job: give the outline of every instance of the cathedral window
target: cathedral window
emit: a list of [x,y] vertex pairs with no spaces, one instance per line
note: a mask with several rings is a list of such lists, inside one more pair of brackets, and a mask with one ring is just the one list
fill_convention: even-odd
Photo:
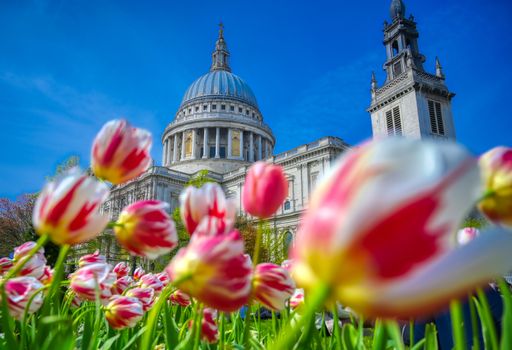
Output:
[[188,114],[189,114],[193,111],[192,110],[190,107],[188,110]]
[[393,73],[394,77],[396,77],[402,73],[402,66],[400,61],[393,64]]
[[286,200],[284,204],[284,208],[285,212],[286,210],[290,210],[291,208],[291,204],[289,200]]
[[248,114],[250,113],[248,109],[246,111],[246,115],[250,115]]
[[221,105],[221,110],[226,110],[226,105],[224,104]]
[[399,49],[398,42],[395,40],[392,45],[392,51],[393,57],[397,55],[399,51]]
[[234,112],[232,111],[234,111],[234,107],[232,104],[230,107],[230,111]]
[[240,157],[240,131],[233,130],[232,132],[231,151],[233,157]]
[[196,112],[200,111],[199,110],[199,106],[196,106],[195,109]]
[[428,100],[428,106],[432,133],[440,135],[444,135],[445,134],[444,130],[444,126],[441,109],[441,105],[439,102],[431,101],[433,100]]
[[210,147],[209,150],[209,158],[214,158],[215,156],[215,147]]
[[226,148],[223,146],[221,146],[219,150],[219,154],[220,158],[226,158]]
[[402,127],[401,123],[400,110],[399,106],[395,106],[395,107],[391,109],[386,112],[386,123],[388,134],[389,136],[398,135],[396,136],[402,135]]
[[207,105],[203,105],[203,111],[206,111],[207,109]]
[[243,111],[242,107],[239,107],[238,110],[239,113],[243,113]]
[[212,108],[211,106],[212,110],[216,110],[217,109],[217,105],[216,104],[212,104]]

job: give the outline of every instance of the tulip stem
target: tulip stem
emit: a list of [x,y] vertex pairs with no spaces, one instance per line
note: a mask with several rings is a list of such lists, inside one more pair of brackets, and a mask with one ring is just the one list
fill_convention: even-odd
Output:
[[26,264],[38,251],[42,247],[47,243],[49,239],[49,235],[45,234],[40,237],[33,248],[29,251],[27,255],[21,258],[20,261],[15,264],[7,273],[3,278],[0,283],[0,287],[4,285],[6,281],[15,276],[21,271]]
[[270,345],[269,350],[275,350],[292,349],[298,334],[303,328],[304,326],[309,327],[316,310],[322,306],[332,290],[327,284],[320,284],[306,301],[305,309],[303,315],[293,327],[291,322],[283,329],[280,332],[276,341]]
[[454,350],[466,350],[466,343],[464,330],[463,319],[463,315],[461,303],[457,300],[453,300],[450,304],[450,312],[452,324],[452,328],[454,345]]

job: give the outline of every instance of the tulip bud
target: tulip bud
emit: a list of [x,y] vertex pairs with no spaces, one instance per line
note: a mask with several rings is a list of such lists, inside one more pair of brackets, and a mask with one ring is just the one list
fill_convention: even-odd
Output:
[[99,297],[103,303],[108,300],[112,294],[111,289],[116,280],[116,275],[110,272],[111,265],[98,263],[96,264],[86,265],[73,273],[70,278],[70,287],[81,299],[94,301],[96,298],[96,289],[98,288],[100,293]]
[[478,207],[491,221],[507,226],[512,226],[512,148],[501,147],[497,147],[480,156],[479,164],[481,171],[481,175],[485,185],[486,196],[479,202]]
[[94,253],[85,255],[80,258],[78,264],[79,267],[82,267],[91,264],[97,263],[101,263],[105,264],[106,262],[106,257],[102,255],[101,256],[98,249]]
[[244,257],[243,242],[238,231],[233,231],[229,234],[217,236],[199,236],[193,235],[188,246],[181,249],[171,261],[166,270],[172,281],[182,280],[178,287],[184,292],[197,299],[206,305],[219,310],[229,312],[237,310],[248,301],[251,288],[250,278],[252,267],[249,260]]
[[208,216],[216,218],[215,225],[219,231],[226,232],[230,231],[234,225],[236,210],[236,203],[232,200],[226,199],[220,185],[213,183],[206,183],[200,188],[196,188],[192,186],[187,187],[180,195],[180,212],[182,220],[189,234],[193,234],[199,224],[201,223],[202,219]]
[[133,327],[140,321],[143,316],[143,307],[141,302],[137,298],[124,296],[113,296],[105,308],[105,315],[108,322],[113,329],[120,329]]
[[131,297],[137,298],[141,303],[143,307],[143,311],[145,312],[149,310],[152,306],[155,299],[155,291],[151,288],[134,288],[127,291],[126,296]]
[[98,178],[106,180],[114,184],[121,184],[135,178],[147,170],[151,163],[151,159],[150,152],[152,143],[151,134],[145,130],[132,127],[124,120],[112,120],[104,125],[96,137],[92,146],[91,159],[91,167],[94,173]]
[[167,203],[154,200],[146,200],[133,203],[122,210],[114,230],[115,234],[120,245],[133,254],[154,259],[161,255],[168,253],[177,246],[178,239],[174,223],[165,210],[170,206]]
[[260,161],[251,166],[247,173],[242,192],[242,202],[245,211],[251,215],[261,218],[267,218],[273,215],[283,203],[288,195],[288,183],[282,167],[277,165],[268,164]]
[[20,321],[23,319],[24,313],[28,303],[30,302],[28,310],[28,314],[31,314],[39,310],[43,302],[43,292],[38,290],[44,287],[36,278],[29,276],[24,276],[22,277],[18,277],[12,278],[6,281],[4,286],[8,309],[11,316]]
[[295,284],[286,270],[280,266],[270,263],[263,263],[257,265],[254,272],[253,283],[253,292],[256,299],[267,308],[276,311],[284,310],[286,300],[290,298],[294,292],[295,288]]
[[2,257],[1,259],[0,257],[0,277],[13,267],[13,261],[10,259],[6,257]]
[[[218,339],[218,329],[214,319],[216,311],[208,308],[203,309],[203,316],[201,320],[201,339],[206,342],[211,343],[215,343]],[[189,324],[189,328],[192,328],[194,323],[192,319]]]
[[[46,259],[44,255],[44,248],[40,248],[24,265],[22,269],[19,273],[20,276],[31,276],[39,279],[43,277],[45,270]],[[13,259],[15,263],[21,263],[29,253],[36,245],[36,243],[32,241],[29,241],[15,248],[14,251]]]
[[172,304],[176,304],[185,307],[189,306],[191,303],[190,296],[178,289],[172,293],[169,298],[169,300]]
[[463,245],[468,243],[478,236],[480,232],[477,228],[471,227],[465,227],[457,232],[457,241],[459,245]]
[[120,262],[114,267],[113,272],[116,273],[117,277],[120,278],[121,278],[130,274],[130,268],[127,263],[123,262]]
[[106,226],[109,219],[107,215],[100,214],[99,210],[108,197],[109,191],[108,186],[85,174],[81,174],[77,168],[73,168],[60,178],[47,184],[38,197],[33,212],[33,223],[38,235],[48,234],[54,243],[61,245],[66,244],[75,244],[82,243],[96,237]]

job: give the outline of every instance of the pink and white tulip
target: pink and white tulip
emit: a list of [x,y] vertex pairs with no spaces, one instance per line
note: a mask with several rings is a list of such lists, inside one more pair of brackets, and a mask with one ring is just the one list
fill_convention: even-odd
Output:
[[81,172],[77,168],[73,168],[60,178],[47,184],[43,189],[36,202],[33,213],[33,223],[38,235],[48,234],[53,242],[60,245],[65,244],[71,245],[85,242],[94,238],[102,232],[109,220],[108,216],[99,212],[100,208],[108,197],[109,191],[107,185]]
[[84,266],[96,263],[101,263],[105,264],[106,262],[106,257],[102,255],[101,256],[98,249],[94,253],[85,255],[80,258],[78,264],[79,268]]
[[321,285],[328,286],[330,302],[336,300],[369,317],[412,317],[436,311],[454,297],[465,294],[470,289],[512,269],[512,262],[506,252],[512,250],[512,236],[498,229],[482,235],[465,246],[457,247],[453,238],[457,228],[479,195],[479,176],[476,161],[461,147],[452,143],[390,138],[367,143],[347,152],[314,191],[308,209],[303,218],[291,254],[295,281],[309,294]]
[[478,203],[478,208],[492,221],[499,224],[512,227],[512,148],[502,147],[496,147],[480,157],[479,162],[482,178],[484,183],[485,195],[483,199]]
[[242,201],[244,210],[251,215],[261,218],[267,218],[276,213],[279,208],[283,203],[288,195],[288,183],[283,168],[278,165],[270,164],[260,161],[252,165],[247,173],[244,185],[242,191]]
[[38,279],[40,280],[39,281],[45,285],[48,285],[52,283],[53,279],[54,271],[50,266],[46,265],[45,267],[44,265],[44,272],[42,277]]
[[151,288],[134,288],[132,289],[131,289],[126,292],[126,296],[131,297],[137,298],[141,303],[143,307],[143,311],[145,312],[149,310],[152,306],[155,300],[155,290]]
[[295,289],[295,290],[289,301],[289,304],[291,309],[295,309],[299,307],[304,304],[304,290],[300,288],[299,289]]
[[171,261],[166,270],[172,281],[182,281],[178,286],[182,291],[197,299],[210,307],[223,311],[229,312],[237,310],[247,302],[251,291],[251,278],[252,266],[249,260],[244,257],[244,247],[243,242],[238,231],[233,231],[229,234],[217,236],[207,236],[193,235],[188,246],[181,249]]
[[39,310],[43,302],[43,292],[39,289],[43,288],[43,284],[33,277],[29,276],[25,276],[21,277],[15,277],[6,281],[4,287],[7,300],[7,305],[9,313],[12,317],[18,320],[22,320],[28,304],[28,314],[31,314]]
[[135,269],[133,276],[134,281],[139,281],[140,278],[145,275],[145,270],[141,267],[140,266]]
[[117,239],[121,246],[127,250],[132,254],[149,258],[154,260],[161,255],[168,253],[177,246],[178,238],[174,222],[172,221],[167,212],[169,205],[164,202],[153,200],[146,200],[133,203],[122,210],[114,230]]
[[130,272],[130,268],[126,262],[118,262],[120,263],[116,264],[113,270],[114,273],[116,273],[117,277],[120,278],[127,276]]
[[138,284],[140,288],[150,288],[154,290],[157,294],[161,292],[164,287],[163,283],[160,280],[157,275],[151,274],[145,274],[139,279]]
[[131,127],[126,120],[112,120],[105,124],[94,140],[91,152],[91,167],[94,173],[98,178],[106,180],[114,184],[121,184],[135,178],[147,170],[151,163],[151,157],[150,153],[152,142],[151,134],[147,130]]
[[[208,343],[215,343],[218,339],[218,329],[214,319],[215,319],[216,311],[206,307],[203,311],[203,315],[201,321],[201,339]],[[192,319],[189,324],[189,328],[192,328],[194,323]]]
[[118,294],[123,294],[123,292],[134,284],[132,277],[128,276],[124,276],[122,277],[117,279],[114,283],[111,288],[111,291],[113,295]]
[[13,261],[7,257],[3,257],[1,258],[0,259],[0,277],[8,271],[13,267]]
[[191,300],[189,295],[178,289],[172,293],[169,298],[169,300],[172,304],[176,304],[185,307],[189,306],[191,304]]
[[96,264],[87,265],[74,272],[70,277],[70,287],[81,299],[93,301],[96,299],[96,289],[98,288],[100,293],[99,297],[102,302],[108,301],[108,299],[112,296],[111,289],[116,281],[116,275],[110,272],[111,265],[98,263]]
[[[44,248],[40,248],[24,265],[22,269],[19,273],[20,276],[31,276],[39,279],[43,277],[45,272],[46,259],[44,255]],[[14,249],[13,259],[14,263],[22,263],[26,258],[31,250],[36,246],[36,242],[30,241],[19,246]]]
[[105,308],[105,316],[111,328],[118,330],[119,329],[130,328],[135,326],[143,317],[143,307],[141,302],[137,298],[124,296],[113,296]]
[[164,287],[168,285],[170,283],[170,279],[166,272],[164,272],[166,271],[155,274],[155,275],[159,281],[163,284]]
[[203,219],[208,216],[215,218],[214,225],[220,233],[229,232],[234,226],[236,210],[236,205],[234,201],[226,198],[220,186],[215,183],[207,183],[200,188],[196,188],[192,186],[187,187],[180,195],[180,212],[182,220],[189,234],[193,234],[196,229]]
[[285,309],[285,302],[291,297],[295,290],[295,283],[291,278],[287,270],[278,265],[270,263],[263,263],[257,265],[254,272],[253,281],[253,293],[256,300],[270,310],[279,311]]

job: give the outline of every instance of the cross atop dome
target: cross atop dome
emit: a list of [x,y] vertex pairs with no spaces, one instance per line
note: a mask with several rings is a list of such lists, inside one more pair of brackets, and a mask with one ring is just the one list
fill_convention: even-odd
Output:
[[214,52],[212,54],[212,64],[210,70],[211,71],[223,70],[226,71],[231,72],[231,69],[229,65],[229,58],[230,54],[227,48],[227,45],[224,39],[224,26],[222,22],[219,22],[219,28],[218,39],[217,39]]

